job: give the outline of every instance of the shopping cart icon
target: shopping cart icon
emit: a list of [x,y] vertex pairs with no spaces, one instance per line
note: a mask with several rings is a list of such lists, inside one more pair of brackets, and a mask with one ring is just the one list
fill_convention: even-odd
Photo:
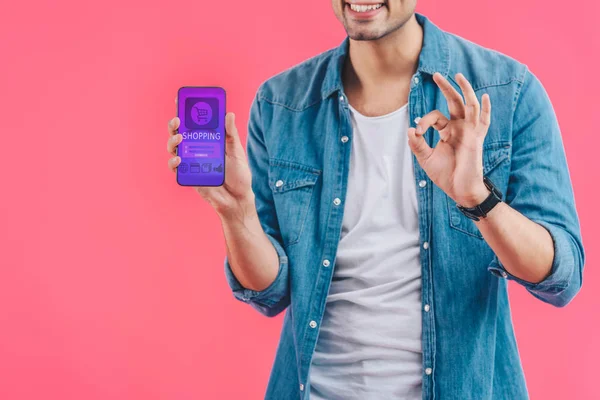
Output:
[[185,126],[189,129],[217,129],[219,124],[218,122],[219,118],[219,101],[217,98],[203,97],[188,97],[185,102]]
[[195,106],[193,107],[196,111],[196,122],[200,122],[198,123],[204,124],[207,122],[209,113],[207,109]]

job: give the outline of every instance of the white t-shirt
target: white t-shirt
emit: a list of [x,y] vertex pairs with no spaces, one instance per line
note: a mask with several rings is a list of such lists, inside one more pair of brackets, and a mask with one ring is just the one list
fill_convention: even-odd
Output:
[[334,273],[310,370],[310,400],[421,399],[422,370],[421,323],[421,267],[420,262],[418,210],[412,154],[407,141],[408,117],[408,104],[384,116],[370,117],[362,115],[350,106],[353,132],[349,177],[341,236],[334,267]]

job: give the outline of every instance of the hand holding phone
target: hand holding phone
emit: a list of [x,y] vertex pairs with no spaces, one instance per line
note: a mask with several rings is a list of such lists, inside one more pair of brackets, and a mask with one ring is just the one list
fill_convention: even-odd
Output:
[[[169,137],[167,144],[167,150],[172,156],[168,162],[168,166],[176,175],[177,182],[183,186],[192,186],[221,214],[234,210],[240,206],[247,207],[254,207],[254,198],[251,186],[251,175],[244,148],[241,142],[235,122],[235,114],[225,111],[224,89],[220,88],[209,88],[215,89],[214,94],[221,92],[223,96],[222,107],[217,110],[217,115],[222,115],[222,121],[215,121],[209,118],[208,112],[201,111],[207,106],[193,101],[188,103],[190,113],[196,112],[196,120],[188,126],[184,126],[186,113],[184,98],[188,98],[188,90],[180,89],[175,99],[177,106],[178,116],[170,120],[168,125]],[[213,165],[203,167],[205,172],[209,170],[214,174],[202,172],[202,160]],[[194,127],[202,124],[218,128],[199,129]],[[191,172],[191,163],[195,163],[194,170],[199,172]],[[210,134],[197,134],[193,132],[207,132]],[[183,134],[190,132],[185,139]],[[219,167],[222,163],[223,171]],[[183,163],[188,164],[182,168]],[[216,135],[217,130],[221,135]],[[206,91],[201,94],[206,95]],[[205,161],[210,159],[214,161]]]

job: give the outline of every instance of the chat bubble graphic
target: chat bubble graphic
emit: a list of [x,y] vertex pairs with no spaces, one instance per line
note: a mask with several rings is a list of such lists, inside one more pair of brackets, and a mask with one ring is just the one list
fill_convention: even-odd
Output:
[[216,158],[220,157],[220,143],[196,142],[183,143],[183,152],[182,157],[189,158]]

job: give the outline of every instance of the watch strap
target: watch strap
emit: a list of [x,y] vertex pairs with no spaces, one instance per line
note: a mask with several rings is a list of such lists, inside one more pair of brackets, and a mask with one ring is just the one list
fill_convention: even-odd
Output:
[[485,185],[490,191],[490,193],[480,204],[473,207],[464,207],[457,204],[457,206],[461,212],[471,219],[477,221],[481,218],[486,216],[498,203],[502,201],[502,194],[495,186],[490,179],[484,176],[483,180]]

